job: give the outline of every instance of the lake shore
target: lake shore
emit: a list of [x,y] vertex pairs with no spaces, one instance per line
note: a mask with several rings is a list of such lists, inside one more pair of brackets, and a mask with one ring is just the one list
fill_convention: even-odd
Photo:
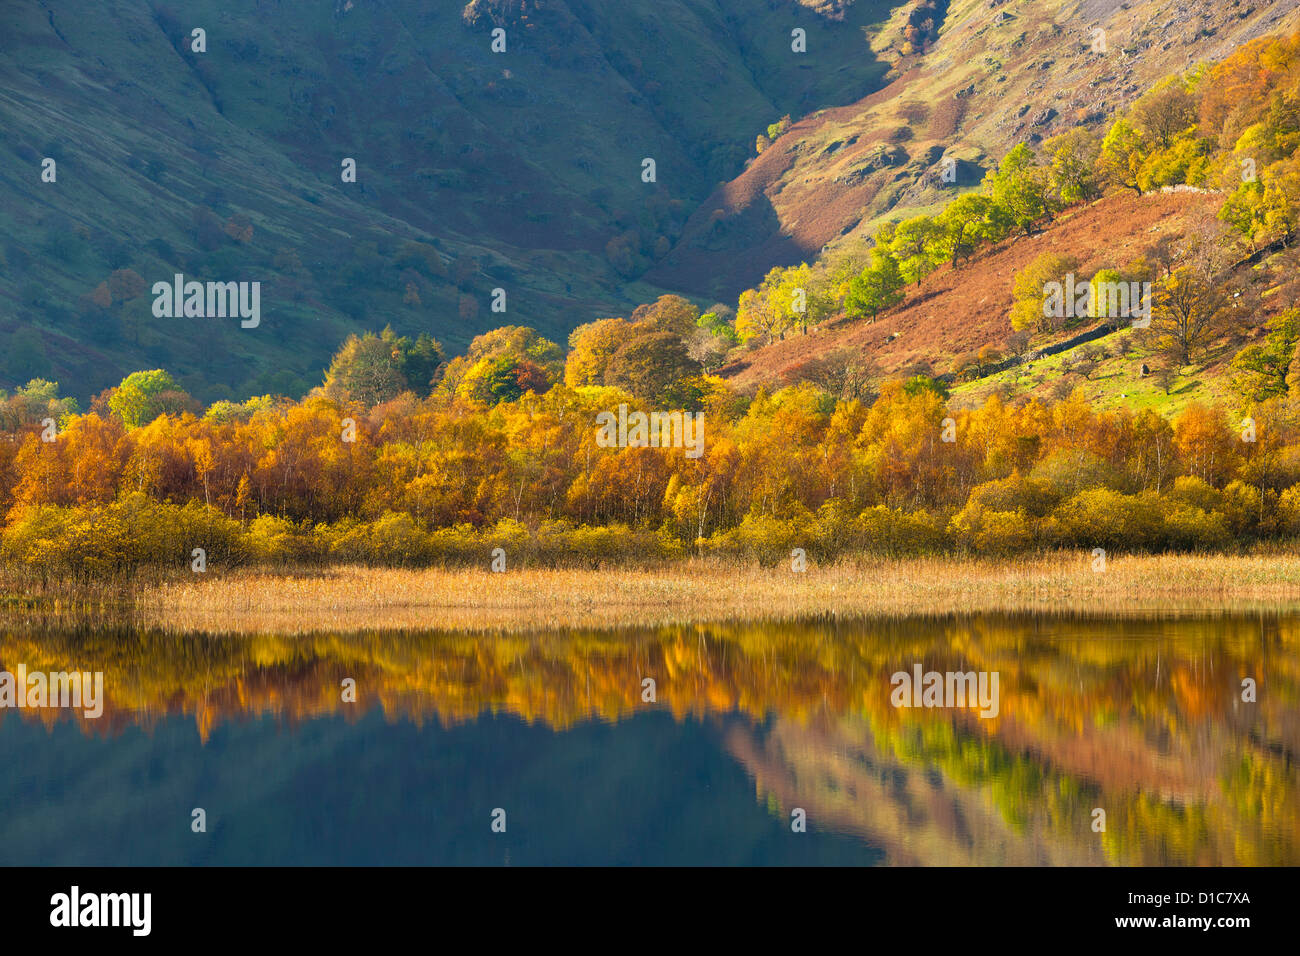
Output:
[[1104,571],[1094,571],[1090,553],[1059,553],[1015,560],[937,558],[868,560],[810,567],[805,571],[703,562],[639,569],[527,569],[496,573],[484,569],[400,569],[351,566],[283,572],[250,570],[141,585],[132,597],[132,616],[139,624],[175,630],[221,633],[309,633],[384,629],[413,630],[512,631],[790,619],[823,616],[852,618],[972,612],[1186,613],[1300,607],[1300,555],[1180,555],[1111,557]]

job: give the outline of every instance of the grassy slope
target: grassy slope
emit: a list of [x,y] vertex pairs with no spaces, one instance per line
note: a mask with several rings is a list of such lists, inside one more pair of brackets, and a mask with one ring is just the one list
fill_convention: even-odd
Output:
[[[1077,349],[1035,361],[1030,371],[1012,369],[972,382],[962,383],[953,389],[954,398],[960,403],[978,403],[994,389],[1005,395],[1017,396],[1033,394],[1044,395],[1051,391],[1054,383],[1063,379],[1073,388],[1081,389],[1095,408],[1109,410],[1125,407],[1133,411],[1153,408],[1168,416],[1176,415],[1192,402],[1234,406],[1239,400],[1229,391],[1226,363],[1217,361],[1185,367],[1167,394],[1153,376],[1140,376],[1140,365],[1144,362],[1153,367],[1158,360],[1134,341],[1133,330],[1122,330],[1106,342],[1112,355],[1097,364],[1097,370],[1086,379],[1067,371]],[[1125,338],[1131,341],[1129,353],[1119,355],[1118,346]]]
[[[1151,79],[1196,58],[1220,56],[1251,36],[1295,24],[1300,12],[1278,3],[1247,11],[1147,0],[1113,13],[1065,2],[1003,4],[1004,24],[975,0],[950,3],[940,39],[927,54],[900,57],[904,10],[881,0],[858,0],[836,20],[836,3],[684,0],[628,9],[579,0],[530,7],[488,2],[489,17],[467,26],[459,4],[316,3],[289,7],[210,0],[185,5],[137,0],[67,15],[29,0],[15,0],[0,39],[0,121],[6,128],[0,159],[0,354],[24,328],[40,331],[44,356],[0,359],[0,388],[48,374],[84,398],[138,367],[167,366],[201,399],[306,390],[346,332],[391,323],[401,332],[431,331],[457,351],[476,333],[504,323],[532,324],[560,340],[575,325],[669,290],[694,294],[703,304],[757,279],[771,265],[807,258],[827,242],[851,241],[887,215],[934,209],[946,196],[926,176],[944,151],[961,159],[964,185],[1016,138],[1050,134],[1084,114],[1099,117],[1127,101]],[[152,282],[181,270],[191,277],[258,279],[264,283],[264,326],[250,333],[228,321],[154,320],[148,295],[97,312],[83,298],[121,264]],[[202,249],[190,218],[196,208],[251,217],[254,238]],[[606,242],[631,232],[648,248],[661,236],[673,241],[686,220],[684,237],[658,265],[648,251],[623,275],[605,259]],[[787,111],[799,122],[737,178],[708,191],[738,167],[758,130]],[[444,275],[395,263],[398,244],[409,237],[437,244]],[[1091,21],[1106,24],[1116,56],[1092,55],[1073,34]],[[488,52],[487,30],[504,23],[512,46],[505,58]],[[192,24],[208,29],[209,51],[201,56],[184,48]],[[360,161],[359,183],[338,182],[338,159],[346,154]],[[497,286],[508,289],[510,312],[494,315],[485,305]],[[40,158],[60,159],[59,183],[39,183]],[[792,25],[809,30],[807,55],[788,51]],[[640,158],[658,162],[658,186],[640,183]],[[881,83],[882,61],[896,65],[893,86],[860,100]],[[1056,118],[1033,125],[1048,103]],[[403,301],[413,281],[420,304]]]

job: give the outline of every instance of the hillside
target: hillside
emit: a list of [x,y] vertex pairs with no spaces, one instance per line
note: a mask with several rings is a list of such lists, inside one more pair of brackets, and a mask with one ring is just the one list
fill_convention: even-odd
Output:
[[[793,335],[751,352],[719,372],[737,387],[748,390],[760,384],[784,384],[807,363],[847,347],[870,357],[884,375],[897,375],[915,368],[942,375],[953,357],[989,344],[1005,351],[1013,330],[1008,318],[1013,301],[1013,276],[1044,252],[1068,253],[1079,259],[1081,276],[1134,259],[1163,236],[1182,236],[1201,218],[1215,211],[1219,197],[1190,193],[1159,193],[1142,196],[1115,194],[1087,206],[1071,210],[1035,236],[1011,238],[956,269],[944,265],[907,290],[904,302],[873,320],[842,319],[811,329],[809,335]],[[1080,331],[1076,329],[1034,343],[1040,349]]]
[[[885,69],[866,46],[865,31],[889,12],[884,3],[676,0],[618,10],[587,0],[474,0],[471,4],[318,0],[293,3],[129,0],[110,6],[14,0],[0,15],[0,121],[7,131],[0,149],[0,352],[0,389],[45,374],[84,399],[136,368],[164,365],[201,399],[264,392],[304,393],[347,332],[391,323],[399,332],[431,332],[456,352],[476,334],[507,322],[531,325],[560,341],[579,321],[629,308],[647,296],[640,274],[674,242],[687,216],[717,181],[738,172],[758,130],[782,115],[855,100],[879,86]],[[158,321],[136,279],[100,289],[114,271],[130,269],[148,286],[179,271],[198,280],[262,281],[266,320],[255,333],[225,323]],[[798,25],[821,56],[800,58],[790,52],[790,30]],[[8,348],[16,331],[35,328],[40,345]],[[489,309],[495,287],[508,291],[506,315]],[[41,181],[44,158],[57,160],[56,182]],[[641,181],[646,156],[657,162],[655,183]],[[356,160],[356,182],[342,182],[341,163]],[[495,28],[506,30],[505,52],[490,50]],[[206,30],[203,51],[192,49],[195,27]]]
[[[347,333],[391,324],[401,334],[433,333],[455,354],[479,333],[506,324],[529,325],[561,343],[573,327],[673,290],[706,302],[730,298],[773,265],[806,259],[841,236],[858,237],[880,216],[936,205],[944,196],[930,179],[944,154],[961,159],[957,186],[969,184],[1014,141],[1105,118],[1160,74],[1226,53],[1253,36],[1300,22],[1291,4],[1138,1],[1125,6],[1052,2],[890,4],[887,0],[678,0],[615,8],[585,0],[474,0],[468,4],[318,0],[310,3],[126,0],[110,8],[17,0],[6,6],[0,38],[0,191],[0,388],[11,389],[37,375],[55,379],[82,402],[134,369],[164,366],[202,401],[264,393],[304,394]],[[199,281],[260,281],[265,319],[255,332],[231,322],[156,319],[147,289],[179,272]],[[756,135],[785,114],[794,124],[751,163]],[[1093,54],[1079,37],[1095,21],[1109,30],[1109,54]],[[491,52],[492,29],[506,30],[506,52]],[[806,32],[807,54],[790,50],[795,27]],[[356,160],[356,182],[341,181],[342,159]],[[46,158],[57,161],[57,181],[41,181]],[[655,182],[642,181],[643,159],[656,160]],[[506,312],[491,311],[495,289],[506,292]],[[194,27],[206,30],[204,50],[191,49]]]
[[[1021,141],[1033,144],[1079,125],[1097,129],[1162,77],[1198,63],[1221,60],[1251,38],[1300,27],[1300,7],[1290,3],[1251,3],[1244,0],[1154,0],[1121,4],[1097,0],[957,0],[943,7],[933,44],[908,56],[901,55],[904,22],[915,4],[899,8],[871,46],[891,67],[891,84],[851,105],[820,110],[798,121],[738,177],[715,190],[692,215],[671,254],[646,275],[649,280],[710,299],[733,300],[741,289],[755,285],[771,265],[810,261],[823,247],[867,236],[885,215],[895,218],[938,208],[955,189],[977,185],[992,163]],[[956,161],[956,183],[943,184],[939,172],[945,157]],[[1093,29],[1104,30],[1106,52],[1093,52]]]
[[[761,386],[772,389],[807,377],[818,364],[846,352],[871,364],[880,376],[938,375],[953,379],[953,361],[987,346],[1010,361],[1013,330],[1010,320],[1014,277],[1045,252],[1075,258],[1080,276],[1119,267],[1144,255],[1150,258],[1162,242],[1178,243],[1203,230],[1221,229],[1214,216],[1223,200],[1221,195],[1178,191],[1145,194],[1119,193],[1067,211],[1035,236],[1007,239],[955,269],[944,265],[907,290],[904,301],[873,320],[841,318],[750,351],[718,372],[736,388],[750,393]],[[1050,397],[1079,386],[1095,408],[1158,406],[1175,413],[1192,400],[1229,399],[1224,379],[1228,364],[1247,337],[1254,336],[1291,298],[1272,294],[1282,283],[1295,282],[1293,253],[1260,256],[1261,262],[1241,262],[1228,274],[1248,290],[1258,307],[1250,327],[1230,330],[1199,364],[1183,371],[1169,391],[1140,369],[1154,369],[1160,361],[1132,329],[1124,328],[1069,348],[1072,342],[1098,327],[1098,320],[1083,319],[1066,329],[1035,337],[1022,363],[968,380],[959,377],[952,392],[959,404],[978,404],[994,389],[1006,395]],[[1070,374],[1080,352],[1101,346],[1103,355],[1090,375]]]

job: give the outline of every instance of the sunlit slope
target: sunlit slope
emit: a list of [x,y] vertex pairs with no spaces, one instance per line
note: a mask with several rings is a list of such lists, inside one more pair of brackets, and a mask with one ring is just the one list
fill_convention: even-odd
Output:
[[[892,64],[891,85],[850,105],[817,111],[800,119],[736,178],[719,186],[696,210],[670,256],[647,275],[649,279],[706,297],[730,298],[757,284],[770,265],[810,261],[826,244],[870,234],[883,216],[900,217],[939,207],[957,189],[977,185],[985,171],[1018,142],[1034,143],[1080,125],[1098,129],[1159,79],[1203,61],[1219,61],[1253,38],[1300,27],[1300,8],[1284,1],[1231,7],[1214,0],[1136,0],[1122,5],[1104,0],[1013,0],[1002,4],[961,0],[937,7],[941,13],[932,45],[903,55],[904,30],[912,5],[898,9],[871,42],[877,56]],[[944,157],[956,160],[956,183],[944,184],[940,177]]]

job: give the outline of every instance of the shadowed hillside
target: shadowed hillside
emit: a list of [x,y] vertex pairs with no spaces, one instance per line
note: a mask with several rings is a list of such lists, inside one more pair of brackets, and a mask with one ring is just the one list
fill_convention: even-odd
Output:
[[[560,340],[573,325],[642,301],[641,274],[670,248],[691,212],[717,181],[738,173],[756,131],[782,115],[857,99],[879,86],[884,70],[868,49],[864,29],[887,14],[885,4],[686,0],[613,8],[586,0],[475,0],[471,3],[294,2],[125,2],[111,6],[14,0],[0,16],[0,121],[7,132],[0,150],[0,352],[20,328],[36,328],[42,341],[0,364],[0,388],[40,375],[58,379],[83,399],[135,369],[163,364],[202,398],[307,390],[347,331],[391,324],[400,332],[431,332],[454,351],[502,321],[531,325]],[[262,281],[266,320],[254,334],[227,323],[157,320],[148,287],[179,272],[200,281]],[[790,50],[795,26],[819,56],[800,58]],[[508,292],[506,315],[489,309],[496,287]],[[342,182],[343,159],[356,160],[356,182]],[[642,181],[642,160],[655,159],[655,182]],[[57,161],[55,182],[41,180],[46,157]],[[505,30],[505,52],[490,48],[497,28]]]

